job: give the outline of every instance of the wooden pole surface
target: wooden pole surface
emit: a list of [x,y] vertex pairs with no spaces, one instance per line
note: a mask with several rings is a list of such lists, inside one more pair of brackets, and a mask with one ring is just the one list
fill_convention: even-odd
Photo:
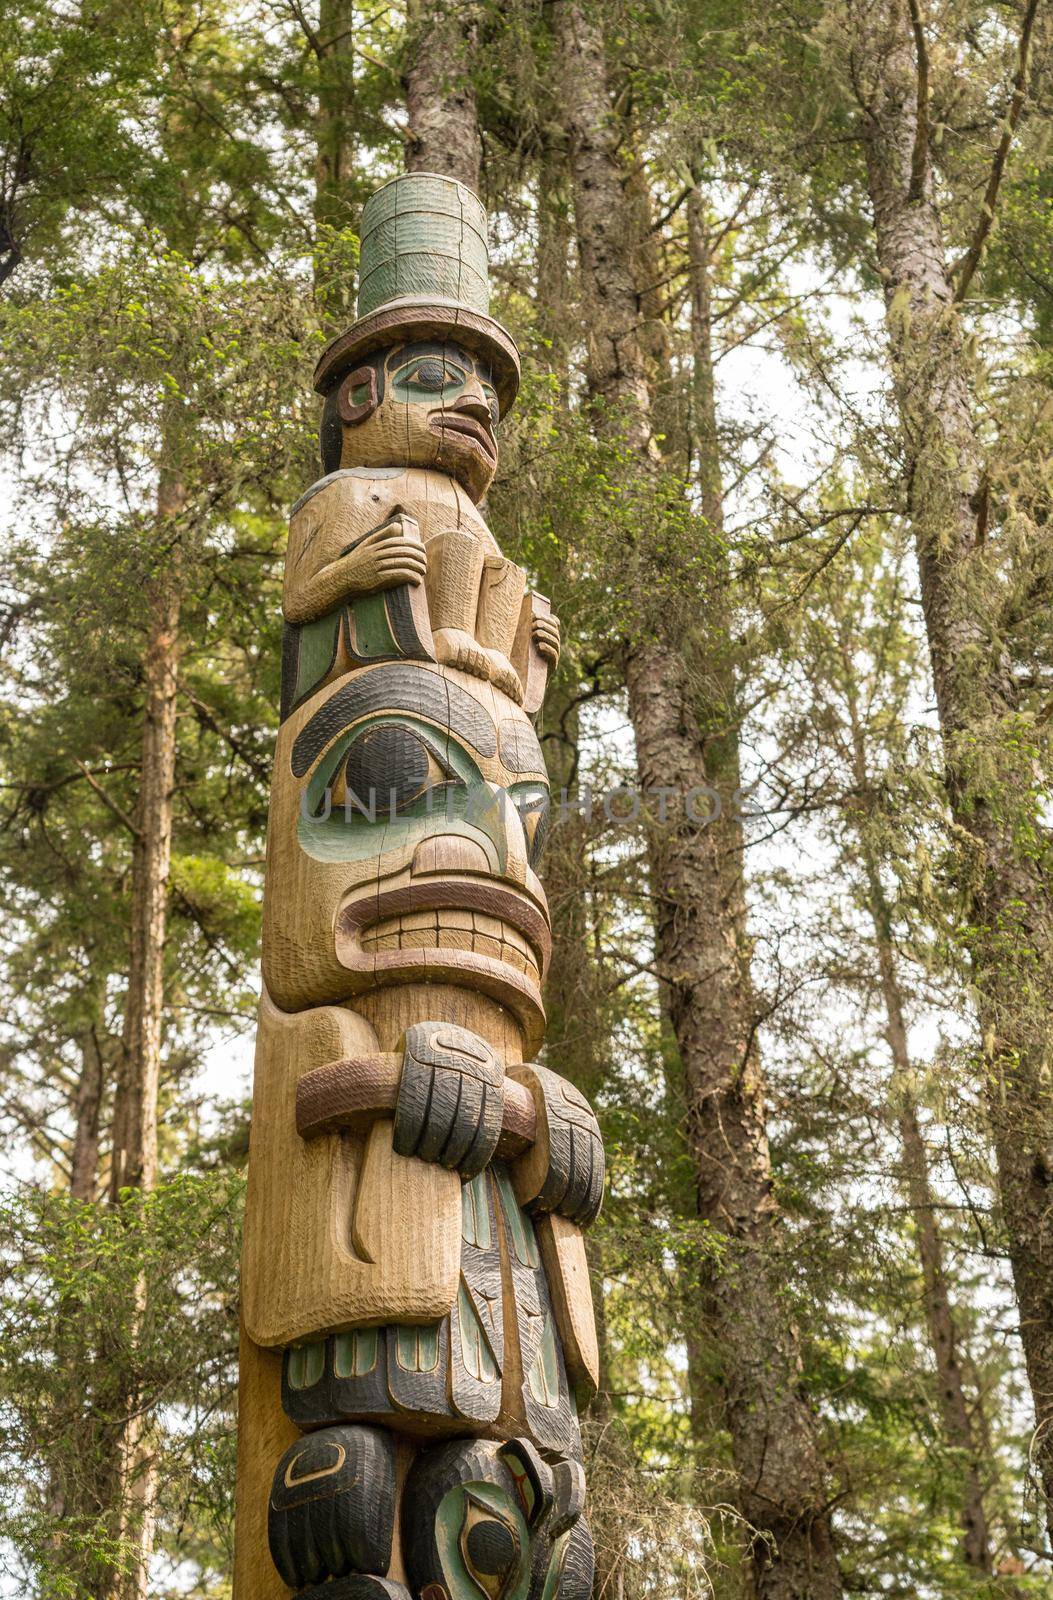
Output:
[[558,622],[499,546],[478,507],[497,467],[496,424],[519,382],[514,343],[489,315],[483,208],[460,183],[414,173],[381,188],[362,216],[366,313],[321,359],[323,477],[293,507],[285,583],[282,706],[269,819],[263,962],[244,1241],[235,1600],[478,1600],[588,1600],[592,1578],[577,1411],[596,1386],[596,1338],[582,1234],[602,1200],[603,1156],[596,1119],[578,1091],[535,1059],[544,1035],[542,985],[552,942],[538,863],[547,821],[548,780],[533,723],[559,649]]

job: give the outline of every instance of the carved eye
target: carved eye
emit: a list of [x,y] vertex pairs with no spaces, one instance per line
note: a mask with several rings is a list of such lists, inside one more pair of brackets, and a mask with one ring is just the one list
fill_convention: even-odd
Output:
[[[431,787],[437,790],[454,776],[415,733],[397,725],[382,725],[364,731],[350,745],[343,768],[343,785],[338,778],[333,784],[332,801],[334,806],[343,806],[347,795],[353,807],[369,812],[371,808],[382,816],[402,809],[421,796]],[[436,808],[441,810],[441,795],[436,798]]]
[[467,376],[461,368],[451,362],[434,357],[425,357],[411,364],[398,375],[398,381],[410,389],[432,394],[438,394],[462,387],[467,380]]
[[466,1491],[464,1516],[459,1543],[467,1572],[488,1600],[503,1600],[510,1592],[519,1574],[522,1556],[519,1530],[515,1524],[505,1519]]

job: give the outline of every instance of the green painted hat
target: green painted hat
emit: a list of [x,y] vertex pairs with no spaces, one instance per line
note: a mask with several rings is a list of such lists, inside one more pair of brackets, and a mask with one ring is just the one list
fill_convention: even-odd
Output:
[[326,394],[354,364],[385,345],[436,337],[454,340],[490,359],[503,414],[511,404],[518,388],[520,371],[518,351],[509,334],[489,314],[489,280],[486,212],[477,196],[458,180],[432,173],[408,173],[390,180],[371,195],[363,210],[361,227],[360,280],[356,322],[325,349],[315,371],[315,389]]

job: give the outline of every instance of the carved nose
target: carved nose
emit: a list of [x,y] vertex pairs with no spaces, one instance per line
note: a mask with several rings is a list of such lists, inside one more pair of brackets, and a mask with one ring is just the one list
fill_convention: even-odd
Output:
[[411,870],[413,874],[443,872],[455,874],[461,872],[488,874],[491,870],[486,853],[478,843],[460,836],[444,834],[426,839],[418,847],[414,855]]
[[493,421],[488,404],[482,394],[474,395],[469,393],[456,400],[450,409],[468,416],[491,429]]

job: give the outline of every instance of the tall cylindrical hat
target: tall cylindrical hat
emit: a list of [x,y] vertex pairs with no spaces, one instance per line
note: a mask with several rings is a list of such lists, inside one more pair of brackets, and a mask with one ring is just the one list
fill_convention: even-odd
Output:
[[410,173],[394,178],[375,191],[362,210],[359,287],[356,323],[327,346],[315,370],[315,388],[324,395],[359,361],[386,345],[436,338],[454,341],[489,359],[503,415],[518,390],[520,367],[517,346],[504,328],[489,315],[489,272],[486,212],[476,194],[455,179],[431,173]]

